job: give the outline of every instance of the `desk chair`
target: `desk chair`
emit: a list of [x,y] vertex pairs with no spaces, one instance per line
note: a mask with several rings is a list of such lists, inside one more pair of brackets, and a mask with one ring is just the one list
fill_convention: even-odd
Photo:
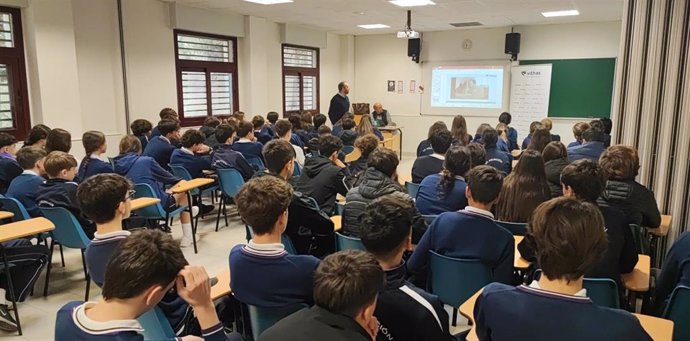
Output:
[[405,187],[408,193],[413,199],[416,198],[420,186],[421,185],[406,181],[405,183]]
[[252,334],[254,340],[258,340],[259,336],[267,329],[284,318],[308,306],[304,304],[300,303],[281,307],[259,307],[251,305],[247,305],[248,309]]
[[16,222],[29,219],[31,218],[23,204],[16,199],[8,197],[2,197],[0,200],[0,207],[2,210],[10,212],[15,215],[11,218],[12,222]]
[[[141,208],[133,212],[140,217],[157,221],[164,221],[164,226],[165,230],[170,231],[170,227],[169,223],[171,219],[178,216],[188,208],[184,206],[179,207],[171,212],[167,212],[160,202],[153,205]],[[135,192],[134,198],[144,197],[157,198],[157,196],[150,185],[146,184],[135,184],[134,188]]]
[[618,287],[616,282],[609,278],[584,278],[583,282],[583,286],[587,291],[587,296],[596,304],[602,306],[618,309],[620,309],[620,303]]
[[142,315],[137,319],[143,328],[144,329],[142,333],[145,340],[155,340],[172,339],[176,337],[176,336],[169,322],[161,310],[156,305],[154,307]]
[[256,171],[260,171],[265,169],[265,167],[264,163],[261,158],[255,157],[248,157],[246,159],[250,166],[251,165],[255,170]]
[[363,244],[360,238],[352,237],[344,235],[338,232],[335,232],[336,238],[336,251],[340,251],[352,249],[352,250],[356,250],[367,251]]
[[525,236],[527,232],[527,224],[525,223],[516,223],[500,221],[495,221],[498,225],[504,228],[510,232],[514,235],[521,236]]
[[690,287],[682,285],[678,285],[672,293],[667,306],[662,316],[664,318],[674,321],[673,340],[690,340],[690,319]]
[[453,307],[453,312],[452,325],[457,326],[457,310],[459,306],[473,295],[477,291],[493,281],[493,275],[491,269],[479,260],[473,259],[462,259],[449,257],[441,255],[433,251],[430,251],[430,269],[429,292],[437,295],[442,302]]
[[69,248],[81,249],[82,263],[86,281],[85,301],[88,301],[90,288],[90,276],[87,269],[84,256],[84,251],[91,241],[87,237],[82,227],[75,217],[69,211],[64,208],[58,207],[52,208],[40,208],[44,216],[48,219],[55,225],[55,229],[51,233],[52,237],[49,249],[49,256],[44,289],[44,297],[47,296],[54,244],[57,242],[62,246]]
[[636,224],[630,224],[629,226],[633,236],[634,241],[638,254],[651,255],[650,249],[651,251],[650,239],[647,234],[646,229]]
[[[212,205],[214,202],[214,193],[219,187],[216,183],[209,186],[202,188],[197,188],[190,191],[192,196],[197,198],[199,205],[201,205],[201,197],[207,193],[211,193]],[[193,179],[191,175],[188,170],[181,165],[173,164],[169,164],[170,167],[174,175],[188,181]]]
[[219,201],[219,205],[216,223],[216,232],[218,231],[221,211],[224,213],[225,221],[225,226],[228,226],[226,206],[225,208],[227,198],[234,198],[238,193],[245,182],[241,174],[235,169],[229,168],[227,169],[217,169],[217,175],[221,193],[221,197]]

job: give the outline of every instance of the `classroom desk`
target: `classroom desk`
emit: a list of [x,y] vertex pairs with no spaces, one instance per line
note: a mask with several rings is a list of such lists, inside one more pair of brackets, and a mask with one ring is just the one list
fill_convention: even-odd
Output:
[[[666,253],[666,237],[669,231],[672,220],[672,216],[668,215],[661,215],[661,225],[657,228],[646,228],[647,231],[651,237],[650,244],[650,253],[654,266],[660,268],[663,263]],[[659,249],[663,252],[658,252]]]
[[223,297],[228,295],[231,293],[230,284],[230,273],[229,269],[226,269],[217,274],[216,277],[218,281],[215,285],[211,287],[211,291],[210,295],[212,300],[216,300]]
[[672,216],[668,215],[661,215],[661,225],[657,228],[648,228],[647,231],[652,235],[658,237],[663,237],[667,236],[672,220]]
[[628,290],[636,292],[646,292],[649,290],[650,274],[650,256],[640,254],[636,265],[632,273],[622,275],[623,284]]
[[[0,251],[5,269],[10,268],[6,257],[5,249],[1,243],[54,230],[55,226],[50,220],[41,217],[21,221],[3,225],[0,229]],[[10,295],[17,325],[18,334],[22,336],[22,331],[11,277],[11,273],[9,271],[5,271],[7,278],[8,291]]]
[[156,198],[142,197],[140,198],[132,199],[131,202],[131,210],[136,210],[156,204],[160,202],[160,199]]
[[412,182],[412,178],[411,174],[398,174],[398,182],[403,185],[406,183],[404,182]]
[[345,163],[350,163],[357,160],[361,157],[361,150],[358,148],[354,148],[354,150],[350,153],[345,155]]
[[515,158],[520,158],[518,157],[522,154],[522,150],[516,149],[511,151],[511,155]]
[[[381,131],[385,141],[387,139],[392,139],[391,144],[389,148],[395,150],[396,144],[398,151],[399,155],[399,159],[402,160],[402,143],[403,139],[402,126],[386,126],[377,128]],[[394,139],[395,135],[399,138]]]
[[342,227],[342,216],[338,215],[336,215],[331,217],[331,220],[334,224],[334,230],[335,232],[339,231]]
[[524,238],[523,236],[519,236],[515,235],[514,238],[515,255],[514,256],[514,267],[515,269],[524,270],[528,268],[530,264],[530,262],[523,258],[522,257],[518,249],[518,245]]
[[[673,332],[673,323],[672,321],[646,315],[638,314],[634,314],[639,320],[642,326],[652,338],[655,341],[671,341]],[[460,314],[469,320],[474,324],[466,339],[468,341],[476,341],[478,338],[475,332],[473,313],[475,304],[478,297],[481,293],[483,289],[481,289],[459,307]]]
[[15,215],[11,212],[5,211],[0,211],[0,220],[11,218]]
[[182,193],[186,193],[188,201],[188,209],[191,219],[192,235],[194,250],[194,254],[198,253],[197,245],[196,240],[196,233],[198,222],[198,215],[196,219],[192,216],[192,209],[193,203],[192,196],[190,192],[191,190],[207,185],[211,184],[216,180],[208,178],[196,178],[188,181],[183,181],[179,184],[171,188],[172,193],[177,194]]

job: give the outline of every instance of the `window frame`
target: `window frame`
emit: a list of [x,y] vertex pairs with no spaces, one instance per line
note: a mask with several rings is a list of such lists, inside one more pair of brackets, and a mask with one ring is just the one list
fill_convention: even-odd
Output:
[[[320,112],[320,48],[307,46],[283,43],[281,47],[282,86],[283,102],[283,117],[288,117],[293,114],[304,110],[303,76],[313,76],[316,78],[315,87],[316,91],[315,98],[316,109],[305,110],[315,114]],[[315,51],[316,59],[316,68],[309,68],[289,66],[285,66],[285,53],[284,51],[286,47],[305,49],[307,49]],[[296,111],[287,111],[286,98],[285,80],[288,75],[298,76],[300,80],[299,83],[300,105],[300,109]]]
[[19,141],[23,141],[26,137],[31,128],[31,122],[25,51],[24,50],[24,40],[20,9],[12,7],[0,6],[0,12],[10,14],[12,19],[12,32],[14,44],[12,48],[4,47],[0,47],[0,63],[7,65],[8,71],[8,81],[11,86],[10,102],[12,114],[13,128],[2,128],[0,131],[12,134]]
[[[238,46],[236,37],[226,36],[185,30],[175,29],[173,31],[174,40],[175,60],[177,89],[178,109],[180,120],[180,124],[185,127],[202,125],[206,118],[213,115],[213,111],[212,102],[213,98],[210,92],[211,86],[211,73],[230,73],[233,75],[232,80],[232,106],[230,114],[239,111],[238,70],[238,65],[237,52]],[[190,60],[179,59],[178,34],[207,38],[227,40],[232,42],[232,62],[227,63],[223,62]],[[206,79],[207,93],[207,104],[208,112],[205,117],[185,117],[184,112],[182,77],[183,71],[190,71],[195,72],[204,71],[207,75]]]

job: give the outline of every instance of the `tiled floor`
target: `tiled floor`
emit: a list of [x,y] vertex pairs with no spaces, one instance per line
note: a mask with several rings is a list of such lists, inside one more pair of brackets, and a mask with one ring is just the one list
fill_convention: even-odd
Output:
[[[48,341],[53,340],[55,321],[55,315],[58,309],[67,302],[75,300],[84,300],[85,283],[79,251],[64,249],[66,267],[61,267],[59,260],[59,252],[55,251],[48,298],[41,296],[44,280],[44,275],[38,281],[35,288],[35,295],[19,306],[20,315],[24,336],[0,332],[0,338],[10,338],[14,340]],[[244,226],[236,215],[236,211],[233,206],[229,211],[229,226],[225,228],[222,220],[220,232],[215,232],[215,215],[207,217],[201,221],[198,231],[198,254],[194,254],[192,246],[183,250],[188,261],[192,264],[205,266],[208,273],[212,275],[226,268],[229,251],[234,245],[245,242],[245,233]],[[413,156],[405,156],[399,168],[400,174],[409,173],[413,160]],[[458,317],[458,327],[450,329],[455,333],[467,329],[465,318]],[[92,301],[100,298],[100,289],[92,283],[90,297]],[[181,234],[178,220],[172,227],[174,237],[179,238]],[[451,309],[447,307],[449,314]]]

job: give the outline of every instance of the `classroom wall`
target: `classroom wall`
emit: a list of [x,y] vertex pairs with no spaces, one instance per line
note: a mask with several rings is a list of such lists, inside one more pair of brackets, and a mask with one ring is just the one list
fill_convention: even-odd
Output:
[[[420,95],[409,93],[409,81],[413,80],[429,89],[430,84],[422,79],[422,64],[415,64],[407,55],[407,41],[390,34],[359,36],[355,37],[355,85],[353,89],[356,93],[353,102],[382,102],[393,116],[393,121],[404,127],[403,149],[405,153],[414,153],[419,142],[427,136],[428,127],[435,121],[442,120],[450,126],[453,116],[440,116],[420,115]],[[550,25],[516,26],[514,31],[522,33],[520,59],[564,59],[617,57],[621,22],[608,22]],[[508,56],[504,54],[505,33],[511,32],[509,27],[498,28],[458,30],[423,33],[421,60],[429,62],[440,61],[508,60]],[[572,140],[572,125],[579,120],[555,118],[554,123],[554,133],[559,134],[566,143]],[[387,88],[387,80],[404,80],[404,94],[388,93]],[[488,122],[486,117],[468,117],[467,121],[469,129],[472,134],[478,125],[485,122],[493,124],[497,123],[497,119]],[[466,39],[472,39],[473,47],[469,51],[462,49],[462,42]],[[525,134],[519,136],[520,143]]]

